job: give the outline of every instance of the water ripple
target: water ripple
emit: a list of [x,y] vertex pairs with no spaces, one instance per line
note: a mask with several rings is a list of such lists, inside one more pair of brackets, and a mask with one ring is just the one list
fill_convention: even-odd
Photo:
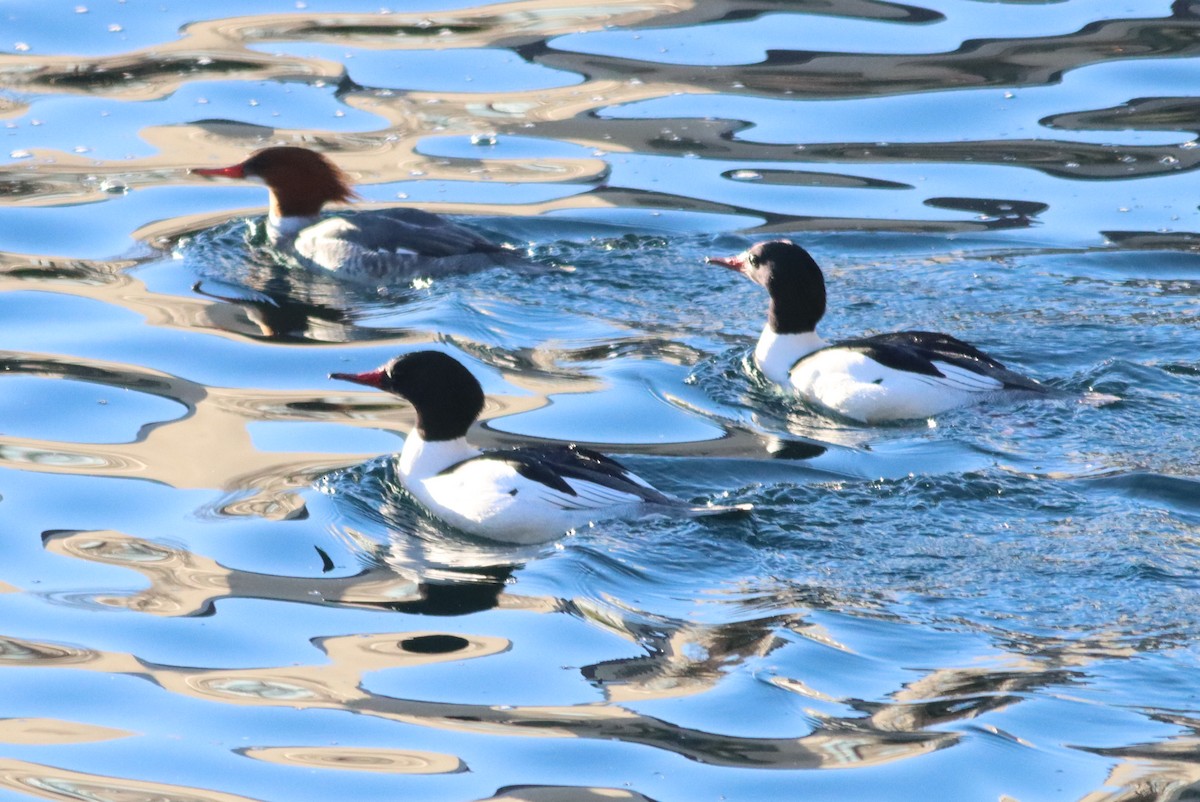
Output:
[[[20,796],[202,800],[380,798],[403,791],[418,799],[927,799],[932,776],[943,799],[1180,799],[1194,784],[1198,508],[1197,211],[1186,182],[1198,167],[1196,7],[1157,0],[1126,12],[1084,3],[709,2],[524,0],[469,7],[383,10],[350,1],[331,11],[259,0],[219,1],[203,12],[129,3],[8,8],[0,56],[0,290],[1,294],[0,509],[4,538],[0,786]],[[406,402],[328,383],[329,371],[370,368],[401,352],[432,347],[455,353],[481,378],[490,401],[471,438],[483,446],[593,441],[671,493],[754,502],[755,514],[738,520],[613,522],[523,550],[471,539],[430,517],[397,484],[390,458],[414,420]],[[828,338],[911,328],[947,330],[1063,392],[1055,401],[982,407],[885,427],[851,426],[770,387],[748,358],[767,311],[762,289],[703,263],[769,236],[789,236],[814,252],[829,280]],[[266,247],[263,189],[194,177],[186,168],[236,162],[265,144],[297,144],[325,151],[352,177],[364,208],[418,207],[451,214],[526,253],[537,270],[411,279],[366,290],[297,267]]]

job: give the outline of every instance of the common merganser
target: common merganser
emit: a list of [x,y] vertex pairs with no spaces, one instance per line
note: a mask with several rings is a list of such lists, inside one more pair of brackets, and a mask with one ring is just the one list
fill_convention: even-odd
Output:
[[407,437],[395,465],[403,486],[430,512],[459,529],[492,540],[514,543],[541,543],[592,522],[654,514],[700,516],[750,510],[750,506],[697,506],[659,491],[615,461],[592,450],[574,446],[537,446],[483,451],[467,443],[466,433],[485,405],[481,384],[459,361],[440,351],[420,351],[397,357],[376,370],[358,374],[334,373],[329,377],[366,385],[406,398],[416,410],[416,427]]
[[826,292],[823,273],[807,250],[787,240],[761,242],[735,257],[711,257],[706,261],[737,271],[768,290],[770,298],[768,319],[755,349],[755,362],[769,380],[795,390],[804,400],[856,421],[870,423],[926,417],[1004,393],[1048,395],[1047,387],[1010,369],[973,346],[947,334],[922,331],[903,331],[827,343],[815,331],[826,310]]
[[497,265],[524,264],[518,252],[493,243],[472,230],[434,214],[420,210],[396,208],[356,212],[350,216],[319,219],[325,202],[350,200],[356,197],[345,174],[323,155],[301,147],[281,146],[258,150],[242,163],[220,168],[191,168],[193,174],[253,180],[267,185],[270,197],[267,231],[271,243],[282,252],[293,254],[301,263],[335,272],[341,278],[374,286],[397,279],[473,271]]

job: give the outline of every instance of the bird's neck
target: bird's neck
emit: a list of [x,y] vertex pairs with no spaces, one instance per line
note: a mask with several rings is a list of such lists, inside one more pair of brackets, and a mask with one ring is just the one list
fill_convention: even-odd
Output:
[[324,201],[320,196],[305,192],[297,192],[295,187],[277,187],[269,184],[268,232],[273,243],[277,243],[293,240],[300,231],[316,222],[319,218]]
[[399,472],[404,478],[422,479],[435,475],[457,463],[483,453],[469,444],[464,436],[448,440],[425,440],[417,429],[413,429],[406,439],[397,464]]
[[755,350],[755,362],[766,377],[772,381],[783,384],[788,382],[791,369],[798,361],[809,354],[826,346],[826,342],[813,330],[799,332],[781,333],[777,331],[773,324],[769,321],[762,331]]
[[768,327],[781,335],[812,335],[825,312],[825,296],[823,288],[807,289],[803,291],[782,293],[772,292],[768,308]]
[[288,244],[295,240],[300,231],[314,224],[318,219],[317,215],[306,216],[294,215],[279,215],[273,204],[268,217],[267,228],[268,236],[272,244],[278,246]]

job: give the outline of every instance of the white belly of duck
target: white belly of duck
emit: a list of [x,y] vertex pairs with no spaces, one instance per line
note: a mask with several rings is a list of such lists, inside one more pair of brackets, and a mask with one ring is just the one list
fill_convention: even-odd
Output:
[[[415,431],[409,435],[396,465],[402,484],[415,499],[437,517],[461,530],[491,540],[521,544],[545,542],[593,522],[634,516],[643,511],[646,501],[637,495],[576,478],[564,478],[564,482],[576,492],[572,495],[522,475],[513,464],[502,459],[490,459],[461,439],[447,442],[426,442]],[[631,481],[648,487],[640,478],[627,473]]]
[[636,515],[643,509],[643,501],[637,497],[587,482],[566,479],[579,495],[573,497],[521,476],[513,466],[499,460],[475,459],[447,473],[419,479],[410,476],[403,480],[407,490],[432,513],[458,529],[492,540],[523,544],[548,541],[593,522]]
[[307,265],[337,273],[340,278],[373,286],[392,277],[399,277],[418,274],[422,261],[415,252],[403,248],[383,249],[369,247],[358,240],[360,228],[347,219],[334,217],[325,219],[301,231],[294,241],[294,253]]
[[948,363],[937,361],[932,363],[944,376],[936,376],[891,368],[881,364],[863,353],[849,349],[827,348],[801,359],[789,373],[790,386],[807,401],[857,421],[868,423],[929,417],[954,408],[982,400],[1002,389],[1001,381]]

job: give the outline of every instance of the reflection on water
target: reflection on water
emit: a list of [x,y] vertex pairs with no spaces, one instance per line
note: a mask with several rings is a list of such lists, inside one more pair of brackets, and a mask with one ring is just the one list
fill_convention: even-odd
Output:
[[6,719],[0,727],[0,742],[11,743],[63,744],[106,740],[130,736],[134,734],[126,731],[71,722],[46,719]]
[[260,760],[304,767],[331,768],[403,774],[434,774],[458,772],[467,770],[460,760],[452,756],[413,751],[373,749],[321,748],[269,748],[242,750],[245,756]]
[[[971,799],[1182,800],[1195,794],[1198,526],[1197,209],[1188,176],[1197,168],[1197,6],[1155,0],[1128,10],[1080,3],[703,2],[519,0],[463,8],[218,0],[198,10],[130,0],[112,6],[11,3],[0,40],[0,519],[5,522],[0,787],[20,798],[245,800],[403,797],[428,800],[909,799]],[[432,520],[396,484],[388,463],[414,419],[403,401],[330,384],[326,375],[427,346],[454,351],[481,379],[490,402],[472,438],[488,446],[571,440],[603,447],[676,496],[752,500],[754,517],[713,523],[659,520],[588,527],[549,545],[514,550],[472,540]],[[827,418],[777,393],[751,365],[763,304],[757,289],[703,268],[704,255],[735,252],[772,231],[803,240],[829,268],[832,335],[936,327],[995,351],[1068,393],[1105,392],[1123,400],[1104,409],[1063,401],[962,411],[931,421],[870,429]],[[532,275],[497,271],[365,289],[283,266],[264,251],[262,190],[196,180],[188,167],[235,163],[264,144],[299,144],[326,152],[354,179],[363,207],[413,206],[460,215],[546,269]]]
[[[843,723],[831,722],[802,737],[777,739],[724,736],[678,726],[617,707],[573,706],[493,706],[430,702],[386,696],[363,690],[363,673],[486,657],[508,649],[507,640],[483,637],[457,638],[462,645],[443,654],[406,647],[429,635],[395,634],[324,638],[316,643],[327,659],[326,665],[230,670],[203,670],[151,664],[126,654],[83,651],[42,643],[3,639],[0,660],[33,668],[76,667],[113,674],[132,673],[150,680],[173,693],[230,704],[285,707],[289,709],[332,708],[424,726],[494,734],[592,738],[643,744],[670,751],[703,763],[762,768],[819,768],[886,762],[944,747],[955,739],[951,734],[910,731],[895,726],[895,720],[879,730],[871,726],[871,719],[856,717]],[[410,768],[415,772],[456,771],[459,764],[449,755],[407,758],[429,768]],[[370,761],[366,766],[352,766],[340,761],[338,767],[377,770]],[[309,758],[307,762],[336,761],[333,755]],[[853,733],[842,732],[853,722]]]
[[210,802],[249,802],[250,798],[188,787],[80,773],[50,766],[3,758],[0,762],[0,784],[15,792],[43,799],[111,799],[118,798],[141,799],[164,798]]

